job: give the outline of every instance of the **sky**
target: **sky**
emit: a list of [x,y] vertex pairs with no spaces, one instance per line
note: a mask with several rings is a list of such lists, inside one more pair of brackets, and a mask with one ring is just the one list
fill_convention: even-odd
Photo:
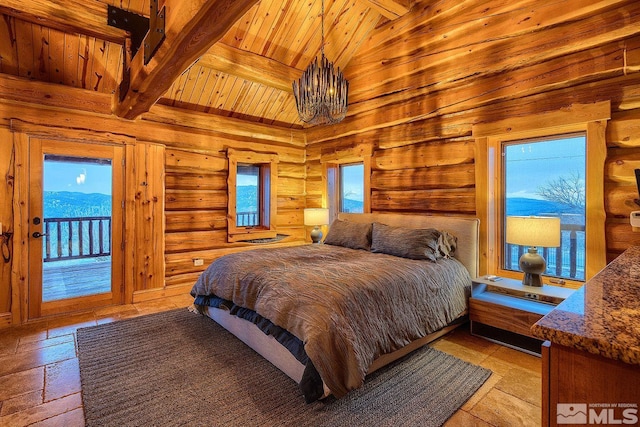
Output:
[[364,168],[363,164],[357,164],[355,165],[348,165],[342,166],[342,184],[344,191],[344,198],[357,201],[363,201],[364,197],[363,198],[364,185],[363,180],[364,172]]
[[45,160],[44,167],[44,191],[62,191],[86,193],[98,193],[111,195],[112,180],[111,165],[102,165],[86,162],[73,162]]
[[545,185],[549,180],[556,179],[561,176],[567,176],[573,173],[579,173],[581,178],[585,179],[585,163],[586,157],[585,140],[583,136],[563,138],[551,141],[526,143],[506,146],[506,167],[507,179],[506,198],[512,198],[519,197],[537,199],[542,199],[536,193],[539,187]]

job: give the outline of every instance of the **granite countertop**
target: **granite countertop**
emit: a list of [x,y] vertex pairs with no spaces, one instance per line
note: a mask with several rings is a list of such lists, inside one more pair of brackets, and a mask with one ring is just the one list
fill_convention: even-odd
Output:
[[534,325],[531,330],[533,335],[544,340],[632,364],[640,364],[640,246],[635,246],[626,251]]

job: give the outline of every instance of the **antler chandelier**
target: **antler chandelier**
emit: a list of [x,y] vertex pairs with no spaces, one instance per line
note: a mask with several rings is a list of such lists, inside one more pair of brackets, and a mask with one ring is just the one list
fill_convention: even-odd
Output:
[[324,0],[322,0],[322,33],[321,58],[312,62],[304,72],[299,80],[293,82],[293,90],[300,119],[306,123],[314,125],[339,123],[346,115],[348,104],[348,83],[339,68],[335,70],[332,62],[328,61],[324,53]]

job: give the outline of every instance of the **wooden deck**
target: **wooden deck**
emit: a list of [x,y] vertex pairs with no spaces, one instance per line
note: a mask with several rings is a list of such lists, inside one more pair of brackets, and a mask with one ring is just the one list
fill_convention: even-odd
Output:
[[70,265],[56,261],[43,263],[43,302],[71,298],[109,292],[111,289],[111,263],[107,261],[75,263]]

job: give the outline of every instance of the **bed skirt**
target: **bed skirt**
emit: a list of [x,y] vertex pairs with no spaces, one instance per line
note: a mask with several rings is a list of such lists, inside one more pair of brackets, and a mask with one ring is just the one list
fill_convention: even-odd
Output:
[[[202,314],[208,316],[251,348],[301,386],[301,390],[307,403],[330,395],[331,391],[320,379],[321,385],[315,383],[307,378],[314,373],[309,373],[309,364],[305,364],[298,360],[287,347],[283,345],[272,335],[265,334],[261,328],[253,322],[239,317],[226,308],[217,308],[209,306],[198,306]],[[468,320],[467,312],[463,311],[453,322],[443,328],[417,340],[413,341],[404,347],[393,352],[382,355],[373,361],[367,373],[367,375],[405,356],[414,350],[423,346],[450,332]]]

